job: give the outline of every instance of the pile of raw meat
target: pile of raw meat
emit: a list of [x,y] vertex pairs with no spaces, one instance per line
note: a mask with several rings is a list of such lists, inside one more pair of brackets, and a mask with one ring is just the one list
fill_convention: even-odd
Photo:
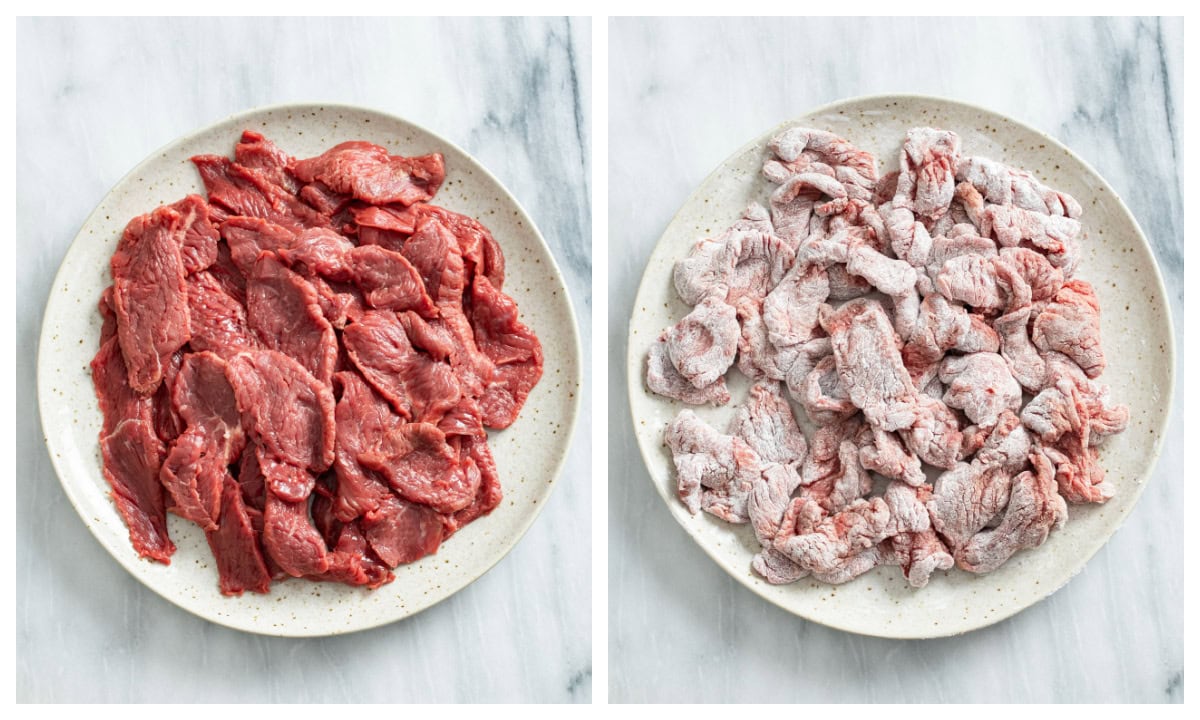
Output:
[[518,318],[517,305],[502,291],[505,259],[487,228],[472,219],[429,204],[446,175],[440,153],[407,159],[365,142],[343,142],[318,157],[296,161],[258,133],[244,132],[234,158],[211,155],[192,157],[209,197],[193,195],[134,219],[126,227],[111,261],[113,284],[103,294],[101,346],[91,365],[104,422],[100,436],[104,473],[138,554],[166,564],[175,551],[165,522],[168,510],[203,527],[216,561],[222,593],[268,592],[271,581],[291,576],[377,587],[394,579],[392,569],[433,552],[455,531],[498,506],[502,492],[485,429],[511,426],[543,369],[540,341]]
[[[1038,546],[1067,519],[1067,503],[1102,503],[1114,493],[1097,461],[1097,444],[1126,427],[1129,410],[1109,402],[1107,388],[1095,381],[1106,365],[1099,338],[1099,306],[1092,286],[1077,276],[1082,235],[1080,203],[1022,171],[982,157],[964,156],[956,133],[932,128],[911,129],[902,144],[899,171],[879,177],[876,158],[830,132],[796,127],[772,138],[761,174],[774,185],[769,210],[753,203],[722,237],[700,241],[674,268],[674,287],[693,311],[661,335],[648,354],[647,385],[658,394],[696,405],[730,403],[724,376],[733,364],[755,383],[724,434],[685,409],[666,428],[665,443],[673,453],[680,498],[690,511],[704,510],[731,523],[750,523],[761,546],[752,568],[772,584],[807,578],[842,584],[880,564],[900,566],[912,587],[924,586],[934,571],[957,567],[976,573],[992,572],[1020,550]],[[801,406],[814,429],[807,439],[796,421],[790,400]]]

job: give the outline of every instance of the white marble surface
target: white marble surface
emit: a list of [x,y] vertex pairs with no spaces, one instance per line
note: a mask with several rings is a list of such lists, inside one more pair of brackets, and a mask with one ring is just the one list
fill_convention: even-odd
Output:
[[[613,426],[628,420],[624,363],[626,323],[641,272],[655,241],[686,197],[727,155],[771,126],[821,104],[856,95],[898,92],[929,93],[984,105],[1048,132],[1080,154],[1110,182],[1130,207],[1152,244],[1166,281],[1177,338],[1183,327],[1182,91],[1183,21],[794,19],[786,20],[613,20],[610,26],[610,248],[609,407]],[[797,618],[756,597],[716,566],[671,518],[649,482],[631,431],[614,433],[610,444],[609,601],[610,700],[635,701],[961,701],[1120,701],[1177,702],[1183,700],[1183,521],[1182,382],[1177,385],[1165,450],[1139,504],[1121,529],[1069,584],[1049,599],[1002,623],[964,636],[931,641],[892,641],[845,634]]]
[[93,540],[64,496],[43,446],[34,390],[37,339],[45,300],[55,270],[81,222],[119,177],[159,146],[237,111],[266,104],[315,100],[356,103],[396,114],[435,130],[479,158],[527,208],[550,243],[571,292],[584,345],[585,377],[590,374],[590,24],[588,20],[92,20],[22,19],[17,25],[18,238],[17,338],[17,521],[16,696],[19,701],[585,701],[591,699],[590,572],[590,536],[590,396],[586,392],[564,479],[530,531],[508,557],[476,583],[422,614],[380,629],[331,639],[293,640],[244,635],[189,616],[135,581]]

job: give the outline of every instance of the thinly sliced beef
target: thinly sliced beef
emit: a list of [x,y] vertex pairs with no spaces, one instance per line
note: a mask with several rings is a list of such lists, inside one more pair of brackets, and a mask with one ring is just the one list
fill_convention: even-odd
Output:
[[389,495],[378,508],[367,513],[362,522],[366,538],[378,557],[388,566],[394,568],[401,564],[410,563],[426,555],[436,552],[443,538],[444,527],[441,515],[428,506],[409,502]]
[[325,542],[309,517],[307,501],[289,502],[268,491],[263,518],[264,525],[262,534],[264,548],[284,572],[294,577],[324,574],[329,568],[329,559]]
[[167,361],[191,337],[184,264],[181,254],[182,237],[185,229],[181,215],[175,210],[161,207],[150,214],[137,217],[127,225],[111,261],[114,306],[117,319],[118,337],[128,370],[130,386],[140,393],[151,394],[161,382]]
[[271,451],[275,457],[297,466],[319,471],[327,468],[333,463],[335,438],[334,401],[330,387],[319,382],[300,364],[284,354],[271,350],[244,352],[228,360],[227,375],[234,390],[244,426],[256,441]]
[[164,453],[163,446],[148,423],[140,420],[125,420],[118,425],[113,433],[101,439],[101,450],[104,463],[104,475],[111,488],[110,494],[129,531],[131,543],[139,555],[168,565],[175,548],[168,535],[166,520],[166,509],[158,476]]
[[519,321],[517,305],[511,298],[498,290],[484,277],[478,277],[472,286],[471,323],[477,338],[481,338],[479,347],[487,357],[496,363],[495,376],[480,400],[486,426],[505,429],[515,421],[530,392],[540,379],[543,371],[543,355],[540,341],[530,328]]
[[462,393],[458,382],[451,367],[414,348],[397,316],[389,311],[367,311],[360,321],[348,325],[343,332],[343,340],[350,358],[366,380],[378,391],[407,419],[436,423],[448,410],[456,405]]
[[191,274],[208,268],[217,260],[218,252],[219,231],[211,216],[208,204],[202,196],[192,194],[169,206],[179,213],[184,230],[181,247],[181,256],[187,273]]
[[[466,270],[471,277],[482,275],[498,289],[502,288],[505,276],[505,261],[502,251],[489,230],[473,218],[435,206],[422,203],[411,206],[417,223],[426,218],[436,218],[440,224],[451,232],[457,241],[459,250],[467,265]],[[408,232],[413,233],[416,228],[415,224]]]
[[445,177],[443,158],[440,153],[411,158],[390,155],[385,148],[366,142],[352,141],[339,144],[317,157],[294,162],[290,168],[302,182],[310,183],[320,181],[333,190],[376,205],[399,203],[407,205],[431,199],[437,191]]
[[447,442],[445,434],[434,425],[426,423],[410,423],[391,430],[383,439],[378,450],[359,454],[359,461],[365,466],[382,474],[394,490],[403,498],[412,502],[428,505],[439,512],[452,513],[468,507],[474,499],[481,480],[479,470],[470,458],[462,461]]
[[296,360],[320,382],[327,384],[331,381],[337,357],[337,340],[334,330],[324,315],[317,292],[308,281],[285,267],[272,253],[260,256],[247,282],[247,321],[264,346],[281,352]]
[[244,288],[241,300],[230,294],[224,285],[210,271],[202,271],[187,277],[188,304],[192,333],[189,343],[192,349],[198,351],[210,351],[225,359],[243,351],[261,348],[261,342],[249,326],[246,314]]
[[237,164],[259,171],[267,179],[295,195],[299,190],[299,184],[286,167],[294,161],[287,153],[261,134],[251,130],[245,130],[242,135],[240,141],[235,147],[235,160]]
[[259,545],[258,537],[244,502],[237,482],[226,472],[224,476],[224,486],[218,526],[207,533],[208,542],[216,561],[220,579],[220,589],[223,594],[237,596],[248,590],[260,593],[268,593],[271,579]]
[[337,448],[334,466],[337,476],[337,487],[332,510],[339,520],[347,522],[377,509],[390,493],[387,484],[375,471],[362,467],[358,459],[360,453],[377,451],[382,438],[389,432],[403,424],[403,418],[395,413],[388,402],[371,388],[357,372],[348,371],[339,373],[333,377],[342,391],[336,407]]
[[209,201],[225,208],[230,214],[261,218],[292,227],[329,227],[329,219],[303,202],[286,189],[275,183],[262,171],[232,162],[227,157],[212,155],[199,155],[192,158],[208,193]]
[[450,515],[447,520],[447,534],[455,532],[476,519],[492,512],[500,503],[503,497],[503,493],[496,465],[485,434],[482,438],[464,437],[460,439],[460,459],[466,457],[473,461],[480,474],[480,479],[478,489],[470,505]]

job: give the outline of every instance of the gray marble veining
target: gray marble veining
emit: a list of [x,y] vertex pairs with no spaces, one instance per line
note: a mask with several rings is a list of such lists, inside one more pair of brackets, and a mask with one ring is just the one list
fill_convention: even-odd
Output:
[[[1083,156],[1121,194],[1149,238],[1165,278],[1177,339],[1183,329],[1183,221],[1182,164],[1183,20],[796,19],[614,20],[610,25],[610,247],[609,407],[614,427],[629,416],[624,372],[626,322],[646,258],[673,214],[704,177],[734,150],[776,123],[838,98],[903,91],[934,94],[983,105],[1043,129]],[[890,641],[846,634],[798,619],[756,597],[711,562],[669,515],[649,483],[631,432],[613,432],[610,442],[610,699],[614,701],[1122,701],[1177,702],[1183,700],[1183,517],[1182,386],[1178,382],[1163,457],[1136,508],[1121,529],[1068,585],[1045,601],[1003,623],[961,637],[917,642]],[[1182,379],[1183,349],[1179,344],[1177,362]]]
[[157,147],[235,112],[266,104],[315,100],[361,104],[399,115],[439,132],[481,160],[516,196],[537,222],[559,262],[574,302],[584,348],[585,377],[590,376],[590,23],[589,19],[481,20],[263,19],[23,19],[17,24],[19,277],[17,295],[18,385],[16,683],[18,701],[589,701],[591,696],[591,585],[590,536],[590,395],[587,390],[563,481],[528,534],[492,571],[457,595],[420,615],[380,629],[330,639],[294,640],[252,636],[209,624],[176,608],[131,578],[87,532],[63,494],[43,446],[34,390],[37,340],[46,296],[58,264],[85,217],[120,177]]

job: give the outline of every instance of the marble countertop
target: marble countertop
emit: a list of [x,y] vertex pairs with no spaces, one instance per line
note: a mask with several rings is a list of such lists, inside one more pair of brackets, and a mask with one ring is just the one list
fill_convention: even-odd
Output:
[[[1058,138],[1092,164],[1123,197],[1149,238],[1166,281],[1177,339],[1183,329],[1182,20],[1029,20],[831,19],[614,20],[610,26],[610,247],[609,408],[614,427],[628,417],[625,373],[626,323],[644,264],[659,235],[688,195],[728,154],[777,123],[839,98],[877,93],[928,93],[976,103],[1017,118]],[[714,564],[672,519],[649,482],[631,431],[613,433],[610,443],[609,571],[610,701],[738,701],[1177,702],[1183,700],[1183,395],[1179,381],[1162,457],[1138,505],[1120,530],[1069,584],[1048,599],[998,625],[955,638],[926,641],[893,641],[846,634],[796,618],[755,596]],[[1182,379],[1183,346],[1177,346],[1177,368]]]
[[17,24],[18,238],[17,339],[17,520],[16,693],[17,701],[120,702],[589,701],[591,697],[591,582],[590,537],[590,394],[587,390],[561,485],[526,536],[493,570],[457,595],[417,616],[376,630],[336,638],[299,640],[253,636],[210,624],[173,606],[129,576],[88,533],[62,491],[43,445],[34,387],[37,341],[46,297],[55,271],[78,227],[113,184],[152,151],[183,134],[254,106],[294,101],[347,102],[391,112],[434,130],[474,155],[506,185],[532,215],[550,244],[573,298],[584,349],[584,377],[590,376],[590,24],[589,20],[529,20],[209,19],[205,20],[21,19]]

